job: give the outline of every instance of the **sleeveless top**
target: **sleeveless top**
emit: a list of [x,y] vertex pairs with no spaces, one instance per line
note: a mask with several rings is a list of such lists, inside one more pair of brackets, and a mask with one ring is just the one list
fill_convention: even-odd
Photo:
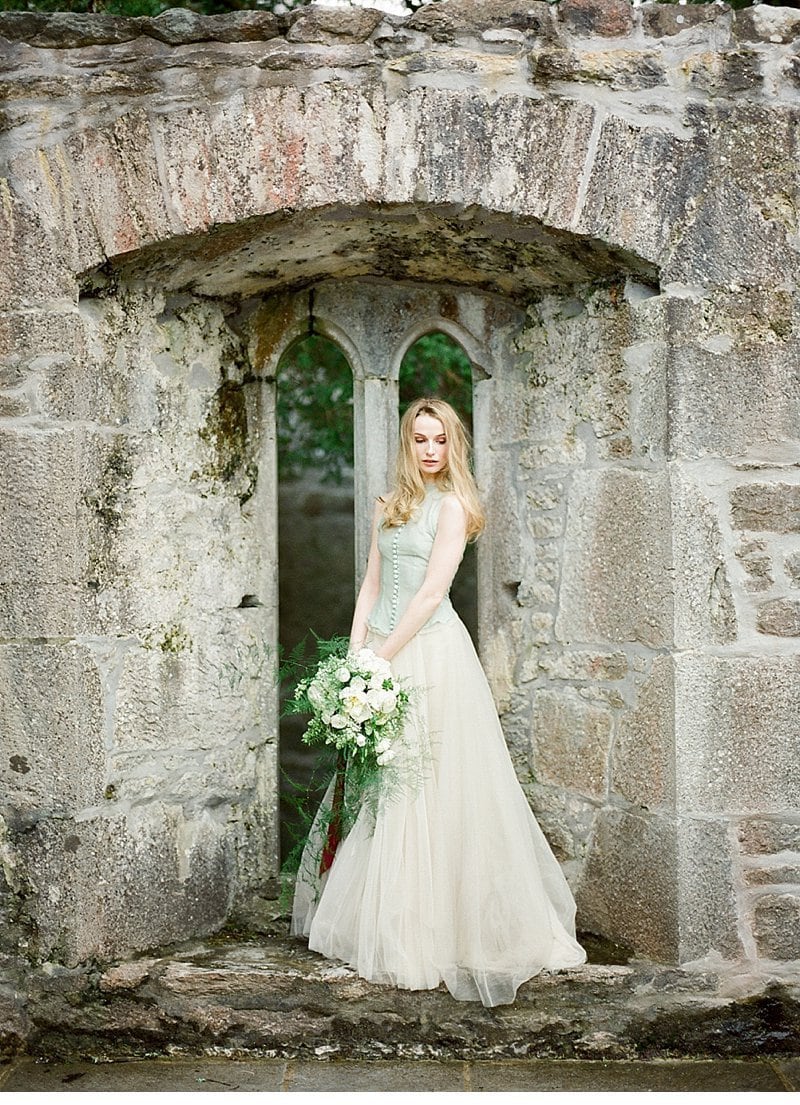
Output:
[[[378,545],[381,556],[381,567],[379,596],[367,620],[369,628],[386,637],[394,629],[409,603],[424,581],[435,536],[442,502],[447,493],[432,484],[427,487],[424,501],[407,523],[398,527],[386,527],[381,521],[378,531]],[[453,620],[457,615],[450,602],[449,591],[420,631],[441,623]]]

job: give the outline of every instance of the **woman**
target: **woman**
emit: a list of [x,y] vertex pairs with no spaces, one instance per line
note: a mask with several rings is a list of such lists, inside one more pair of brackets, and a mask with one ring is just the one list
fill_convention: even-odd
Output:
[[490,691],[470,637],[449,601],[449,589],[468,540],[479,535],[485,521],[469,466],[467,435],[455,411],[443,400],[424,398],[413,402],[402,419],[395,490],[376,503],[368,567],[356,604],[351,633],[351,648],[369,647],[392,663],[393,674],[415,690],[413,717],[403,733],[403,763],[408,784],[379,803],[377,811],[363,807],[325,875],[319,876],[319,817],[304,853],[296,885],[292,932],[308,936],[310,949],[351,964],[363,978],[410,989],[433,989],[443,981],[456,1000],[480,1000],[487,1006],[513,1002],[519,985],[543,969],[569,968],[585,961],[585,953],[575,939],[575,903],[565,879],[533,815],[513,770]]

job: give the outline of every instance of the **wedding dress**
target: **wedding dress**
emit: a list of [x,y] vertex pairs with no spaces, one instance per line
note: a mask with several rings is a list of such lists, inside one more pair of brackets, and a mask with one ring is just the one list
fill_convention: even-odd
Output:
[[[565,878],[527,802],[511,763],[489,687],[470,637],[447,597],[420,631],[392,659],[393,674],[416,690],[411,717],[404,731],[398,774],[406,770],[408,782],[372,808],[363,807],[325,875],[319,876],[322,828],[318,814],[301,860],[293,905],[292,933],[309,937],[309,949],[351,965],[364,979],[410,989],[431,989],[443,982],[455,999],[479,1001],[488,1006],[513,1002],[519,985],[542,970],[574,967],[585,961],[585,952],[575,939],[575,902]],[[377,648],[389,633],[424,578],[444,493],[433,485],[416,515],[403,527],[380,529],[381,583],[379,598],[370,616],[368,643]],[[329,808],[333,783],[320,808]]]

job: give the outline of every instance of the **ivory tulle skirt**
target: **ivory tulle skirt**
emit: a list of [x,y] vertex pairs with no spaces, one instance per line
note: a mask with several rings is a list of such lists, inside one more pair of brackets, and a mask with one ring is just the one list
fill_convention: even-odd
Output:
[[[513,769],[485,675],[464,624],[458,619],[419,632],[392,660],[393,673],[418,690],[397,771],[402,779],[405,764],[407,783],[394,787],[376,809],[364,808],[337,852],[331,869],[320,878],[321,832],[319,818],[312,829],[297,876],[291,932],[307,936],[312,950],[351,965],[364,979],[414,990],[435,988],[443,981],[454,998],[491,1006],[513,1002],[519,985],[542,970],[574,967],[585,961],[585,952],[575,939],[575,903],[563,873],[533,815]],[[321,805],[330,808],[331,789]],[[373,635],[370,642],[376,647],[383,638]]]

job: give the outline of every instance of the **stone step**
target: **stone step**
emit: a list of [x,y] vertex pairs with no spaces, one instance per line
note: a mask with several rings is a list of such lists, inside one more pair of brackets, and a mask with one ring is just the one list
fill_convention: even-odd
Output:
[[573,970],[543,973],[521,987],[515,1004],[488,1009],[477,1003],[455,1002],[445,990],[409,991],[364,982],[353,970],[309,952],[302,941],[276,934],[256,936],[226,935],[102,968],[70,969],[51,965],[28,979],[27,1048],[33,1054],[51,1058],[110,1059],[150,1055],[212,1054],[288,1057],[484,1059],[511,1057],[608,1059],[690,1056],[796,1055],[800,1050],[800,986],[783,983],[750,993],[747,977],[666,967],[642,961],[620,964],[591,963]]

